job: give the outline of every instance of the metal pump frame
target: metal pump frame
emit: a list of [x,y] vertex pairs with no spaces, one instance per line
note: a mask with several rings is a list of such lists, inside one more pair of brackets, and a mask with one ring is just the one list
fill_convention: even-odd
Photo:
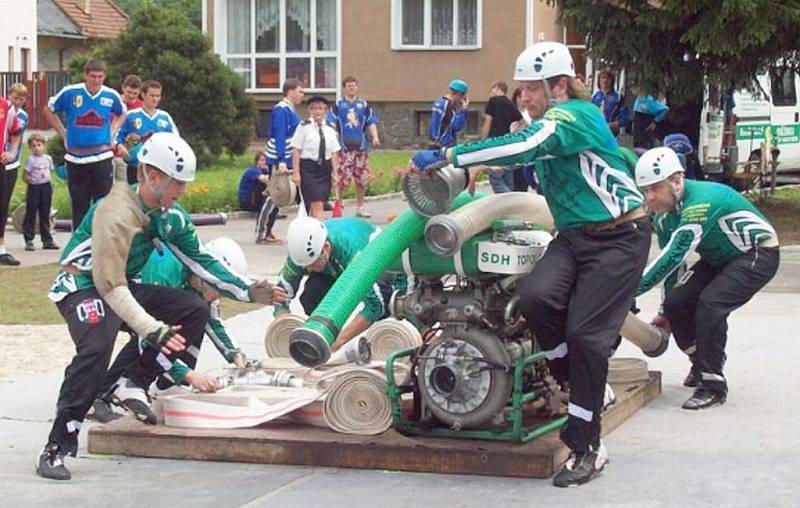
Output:
[[[545,358],[544,353],[538,352],[521,358],[515,361],[512,392],[509,401],[511,409],[506,415],[507,430],[500,431],[484,430],[457,429],[442,427],[428,427],[407,418],[403,412],[401,396],[406,393],[414,393],[414,386],[397,386],[394,375],[394,364],[399,358],[416,356],[419,348],[411,348],[393,352],[386,360],[387,395],[390,401],[394,428],[404,434],[435,437],[459,438],[517,442],[528,442],[559,428],[566,423],[567,416],[561,416],[545,423],[534,426],[523,426],[523,412],[524,404],[535,399],[536,393],[523,391],[523,371],[530,365]],[[415,393],[415,407],[419,402]]]

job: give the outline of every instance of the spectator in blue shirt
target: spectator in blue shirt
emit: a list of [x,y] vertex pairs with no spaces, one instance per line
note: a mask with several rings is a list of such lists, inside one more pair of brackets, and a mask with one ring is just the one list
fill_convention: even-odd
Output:
[[630,115],[622,97],[615,89],[615,76],[610,70],[603,70],[598,75],[598,90],[592,97],[592,102],[600,108],[612,132],[617,136],[622,128],[630,129],[631,125]]
[[[77,228],[90,205],[106,195],[110,190],[113,181],[112,150],[113,136],[126,120],[126,107],[117,91],[103,85],[105,78],[105,61],[91,58],[84,67],[85,82],[66,86],[56,95],[50,99],[44,113],[49,123],[64,140],[69,192],[72,206],[72,219],[73,231]],[[65,118],[63,125],[56,113],[63,113]]]
[[667,115],[669,108],[665,103],[657,100],[651,95],[646,95],[640,90],[633,88],[637,96],[634,103],[633,133],[634,141],[634,147],[639,148],[650,149],[654,147],[657,136],[656,132],[657,124],[661,122]]
[[244,171],[240,180],[238,195],[241,210],[259,212],[264,204],[265,198],[265,192],[269,179],[269,169],[266,160],[266,155],[261,152],[255,153],[254,163]]
[[467,109],[469,102],[467,98],[468,87],[467,83],[459,79],[453,79],[449,84],[449,92],[438,99],[433,103],[429,134],[429,143],[432,148],[440,148],[452,146],[457,144],[457,134],[466,127],[467,119]]
[[[300,121],[299,117],[294,108],[303,102],[304,94],[303,82],[297,79],[291,78],[285,81],[282,88],[283,92],[283,99],[275,105],[271,115],[269,130],[269,137],[265,149],[269,175],[286,172],[292,170],[292,153],[291,140]],[[263,244],[278,244],[283,242],[271,232],[280,210],[275,204],[271,197],[267,196],[262,207],[257,220],[256,233],[256,243]]]

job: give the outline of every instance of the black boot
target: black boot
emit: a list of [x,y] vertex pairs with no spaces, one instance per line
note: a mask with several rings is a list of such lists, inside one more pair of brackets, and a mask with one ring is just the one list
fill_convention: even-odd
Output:
[[683,386],[691,388],[695,388],[699,387],[701,383],[702,377],[699,371],[693,366],[683,381]]
[[56,480],[71,480],[71,474],[65,466],[63,461],[64,455],[60,451],[58,446],[54,444],[48,444],[41,453],[38,458],[36,469],[37,474],[45,478]]
[[726,400],[726,394],[721,392],[701,387],[694,391],[694,394],[682,405],[683,409],[692,410],[696,410],[708,408],[718,405],[724,404]]
[[569,457],[560,471],[553,477],[553,485],[559,487],[567,487],[584,484],[589,481],[600,473],[608,462],[607,452],[601,441],[597,451],[581,452],[572,451]]

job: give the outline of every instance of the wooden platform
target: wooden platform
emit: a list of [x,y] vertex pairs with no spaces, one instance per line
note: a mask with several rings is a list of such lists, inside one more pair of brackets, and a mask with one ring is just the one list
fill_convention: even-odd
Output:
[[[408,437],[391,430],[379,436],[358,436],[341,434],[325,429],[280,423],[255,428],[228,430],[205,430],[145,425],[131,418],[125,418],[106,425],[96,426],[90,429],[88,447],[91,453],[179,459],[208,460],[395,470],[426,472],[543,478],[550,477],[567,456],[567,448],[559,441],[557,431],[525,444],[456,439]],[[614,386],[618,400],[603,416],[603,435],[607,434],[620,425],[642,407],[661,394],[661,372],[651,372],[647,382]]]

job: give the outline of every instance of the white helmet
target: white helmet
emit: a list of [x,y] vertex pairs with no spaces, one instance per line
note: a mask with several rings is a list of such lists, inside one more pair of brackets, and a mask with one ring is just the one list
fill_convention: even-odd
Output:
[[241,275],[247,274],[247,264],[246,257],[242,249],[236,241],[226,237],[220,237],[207,243],[206,247],[211,253],[220,258],[228,264],[232,270]]
[[659,147],[646,151],[637,162],[635,170],[635,179],[638,187],[643,187],[663,181],[673,174],[685,171],[679,159],[675,152],[671,149],[666,147]]
[[518,81],[533,81],[544,80],[558,76],[564,76],[575,77],[575,69],[572,57],[567,47],[560,43],[547,41],[534,44],[523,51],[518,57],[516,63],[514,79]]
[[299,266],[304,267],[311,265],[319,258],[321,254],[328,235],[327,228],[323,222],[311,217],[305,216],[303,217],[298,217],[289,224],[287,232],[287,245],[290,259]]
[[152,134],[143,144],[138,156],[140,163],[145,163],[156,168],[175,179],[184,182],[191,182],[195,180],[196,164],[196,157],[191,147],[177,134],[166,132],[160,132]]

